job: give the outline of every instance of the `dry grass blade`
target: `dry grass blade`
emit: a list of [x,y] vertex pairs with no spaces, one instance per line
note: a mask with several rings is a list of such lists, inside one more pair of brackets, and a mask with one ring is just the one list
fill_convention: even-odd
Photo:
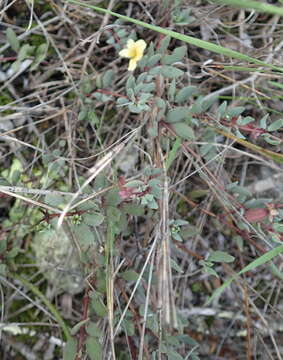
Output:
[[160,241],[158,253],[158,261],[157,265],[158,279],[158,306],[161,312],[162,322],[163,323],[171,328],[178,328],[177,318],[176,313],[174,292],[173,287],[170,248],[169,210],[169,188],[167,175],[165,162],[160,145],[158,143],[158,150],[163,170],[163,175],[164,179],[163,186],[163,195],[160,208]]
[[124,148],[125,144],[124,145],[123,143],[116,146],[111,150],[101,159],[100,159],[92,170],[92,174],[84,183],[78,191],[74,194],[72,198],[61,213],[60,217],[59,217],[57,225],[59,229],[61,227],[65,217],[69,210],[76,206],[72,206],[73,202],[77,199],[85,187],[94,180],[97,175],[106,167],[107,167],[118,153]]
[[1,333],[0,358],[85,360],[106,359],[242,360],[282,358],[282,318],[283,190],[281,182],[283,109],[282,102],[282,9],[266,0],[192,2],[186,0],[146,1],[100,1],[98,6],[78,0],[34,1],[2,0],[0,4],[0,66],[0,269]]

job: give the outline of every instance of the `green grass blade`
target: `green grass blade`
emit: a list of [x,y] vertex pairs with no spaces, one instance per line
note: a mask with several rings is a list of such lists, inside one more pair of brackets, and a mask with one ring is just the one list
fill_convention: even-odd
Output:
[[227,5],[238,7],[245,9],[252,9],[257,11],[260,12],[278,15],[283,16],[283,8],[275,6],[270,4],[264,3],[257,1],[247,0],[243,1],[239,0],[215,0],[215,2]]
[[283,89],[283,84],[281,84],[277,82],[273,81],[269,81],[269,84],[273,85],[273,86],[281,89],[282,91]]
[[279,72],[283,72],[283,68],[270,64],[264,62],[236,51],[215,44],[210,42],[199,39],[170,30],[157,26],[149,24],[145,22],[123,15],[92,5],[83,3],[79,1],[75,0],[65,0],[68,2],[78,5],[90,8],[96,11],[111,15],[121,19],[125,21],[131,22],[135,24],[163,34],[171,37],[185,42],[200,48],[216,53],[240,60],[250,62],[256,64],[260,66],[268,67]]
[[283,253],[283,245],[281,245],[267,252],[249,264],[245,267],[239,272],[236,275],[229,279],[225,282],[217,289],[216,290],[208,300],[206,304],[206,305],[210,303],[213,299],[221,295],[226,288],[240,275],[252,270],[256,268],[261,265],[265,264],[281,253]]
[[172,148],[169,153],[168,158],[167,158],[165,163],[166,169],[167,170],[169,169],[171,165],[174,161],[176,157],[177,152],[182,143],[181,138],[177,137],[174,143]]

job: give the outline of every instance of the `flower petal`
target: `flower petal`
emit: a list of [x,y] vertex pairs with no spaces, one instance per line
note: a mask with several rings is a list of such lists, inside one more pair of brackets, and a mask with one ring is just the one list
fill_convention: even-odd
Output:
[[127,58],[130,58],[131,57],[129,53],[129,51],[126,47],[126,49],[124,49],[119,52],[119,56]]
[[147,45],[145,41],[141,39],[142,40],[138,40],[135,44],[143,53]]
[[127,48],[130,48],[135,45],[135,43],[133,39],[128,39],[127,42]]
[[135,70],[137,65],[137,61],[135,59],[131,59],[129,62],[128,70],[130,71],[134,71]]

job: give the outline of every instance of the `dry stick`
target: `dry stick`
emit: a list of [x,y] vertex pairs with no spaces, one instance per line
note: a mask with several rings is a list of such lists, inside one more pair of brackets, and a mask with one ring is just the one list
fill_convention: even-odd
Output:
[[160,263],[161,267],[160,271],[159,284],[159,306],[164,312],[164,317],[165,323],[172,328],[176,328],[178,327],[174,297],[173,283],[172,278],[172,272],[170,260],[170,246],[169,242],[170,236],[169,223],[169,200],[168,181],[165,162],[161,147],[159,142],[157,142],[157,147],[163,170],[164,181],[163,192],[163,197],[161,203],[161,237],[162,241],[161,246],[161,256]]
[[[4,186],[0,185],[0,192],[6,193],[7,191],[13,193],[22,193],[30,195],[40,195],[38,196],[48,195],[53,194],[51,195],[74,196],[74,193],[69,192],[65,192],[53,190],[49,190],[35,189],[28,188],[15,186]],[[79,194],[78,196],[81,198],[86,198],[90,196],[90,195],[91,194]],[[93,195],[97,193],[95,193],[91,195]]]
[[[34,17],[37,22],[42,30],[43,33],[47,40],[50,42],[62,63],[63,68],[65,71],[71,83],[74,90],[77,94],[79,96],[79,92],[77,88],[77,86],[74,81],[72,75],[67,66],[64,59],[56,45],[52,37],[47,31],[44,26],[44,22],[43,24],[35,13],[34,12]],[[81,101],[80,98],[80,97],[78,97],[79,101]]]
[[242,81],[237,81],[217,71],[210,69],[209,68],[208,73],[216,75],[221,77],[234,83],[236,87],[237,84],[238,85],[243,87],[257,94],[266,98],[266,99],[271,100],[272,98],[257,90],[250,87],[251,86],[245,85],[245,81],[246,83],[248,79],[249,81],[249,82],[253,80],[253,76],[247,79],[245,79],[241,82]]
[[245,311],[247,322],[246,320],[247,335],[246,337],[247,341],[247,345],[246,343],[247,349],[247,360],[252,360],[252,345],[251,338],[252,340],[251,334],[252,336],[251,325],[251,317],[249,305],[248,296],[248,290],[246,285],[244,284],[243,288],[244,296],[244,313]]
[[[214,96],[229,92],[230,91],[234,90],[237,86],[242,86],[247,83],[250,82],[254,82],[260,74],[260,72],[256,72],[251,76],[247,78],[237,82],[233,84],[210,93],[203,98],[203,101],[206,101]],[[275,53],[280,51],[283,46],[283,41],[281,41],[269,55],[266,59],[266,61],[267,63],[271,61]],[[262,68],[261,66],[258,70],[260,71]]]
[[[221,188],[219,189],[216,185],[218,182],[212,173],[207,168],[207,164],[211,162],[213,159],[209,160],[206,164],[203,164],[201,157],[194,152],[187,144],[188,143],[183,142],[182,147],[186,156],[190,156],[187,154],[191,154],[197,161],[201,163],[201,166],[197,168],[195,172],[192,173],[188,176],[171,186],[175,186],[189,177],[194,173],[201,172],[206,178],[206,182],[209,187],[216,197],[223,205],[223,206],[226,211],[226,213],[230,213],[233,218],[233,214],[221,200],[223,199],[223,195],[225,195],[224,199],[226,200],[230,199],[233,211],[240,217],[243,222],[249,226],[259,238],[271,248],[273,248],[269,241],[249,222],[245,219],[243,215],[240,214],[237,208],[234,204],[235,200],[232,195],[226,193],[226,191],[222,194],[219,192],[225,190]],[[161,123],[169,132],[175,136],[177,136],[171,127],[166,123],[161,121]],[[201,170],[205,167],[206,173]],[[216,159],[221,153],[217,155],[215,157]],[[207,177],[210,176],[210,179]],[[237,204],[238,206],[241,204]],[[235,220],[237,223],[236,219]]]
[[[83,185],[78,191],[77,193],[73,195],[74,197],[70,202],[72,203],[79,195],[85,186],[89,184],[99,172],[103,170],[104,168],[103,163],[101,159],[97,164],[90,169],[88,173],[93,174],[90,177]],[[112,153],[114,154],[113,159],[119,152],[124,146],[126,142],[133,138],[142,127],[143,126],[140,126],[124,136],[122,137],[125,138],[124,143],[121,144],[114,147]],[[70,206],[69,210],[73,209],[87,201],[115,187],[113,185],[105,189],[101,190],[94,194],[89,196],[88,198],[83,199],[75,204]],[[103,167],[100,171],[98,168],[99,163],[103,166]],[[103,159],[106,159],[109,155],[108,153]],[[104,150],[103,149],[102,153],[106,151]],[[122,146],[122,148],[118,147]],[[98,156],[98,153],[97,155],[94,156]]]
[[[274,338],[272,330],[265,318],[263,317],[262,313],[257,307],[251,299],[249,299],[250,304],[253,308],[255,313],[261,321],[265,327],[265,328],[268,333],[276,351],[276,354],[279,360],[282,360],[281,353],[278,347]],[[254,290],[251,286],[251,290],[255,291]],[[266,299],[261,299],[264,300]]]
[[3,186],[0,187],[0,192],[1,192],[8,195],[22,200],[26,202],[39,207],[44,208],[50,211],[62,214],[62,210],[55,208],[40,202],[25,197],[17,194],[11,191],[3,189]]
[[144,311],[143,324],[140,341],[140,350],[138,358],[138,360],[143,360],[143,350],[145,347],[146,353],[146,358],[149,359],[149,355],[146,347],[145,346],[144,342],[146,327],[147,317],[148,313],[149,299],[151,286],[153,270],[154,262],[154,256],[152,256],[152,259],[150,265],[148,282],[147,287],[148,285],[146,296],[145,307]]
[[64,218],[71,208],[72,204],[78,197],[82,191],[88,184],[92,182],[97,175],[105,168],[124,147],[126,143],[121,143],[108,152],[101,160],[99,160],[93,169],[93,172],[91,176],[87,179],[79,190],[74,194],[72,198],[69,202],[65,207],[58,220],[57,226],[59,229],[62,225]]
[[27,59],[23,61],[22,60],[21,66],[20,64],[19,70],[15,72],[15,73],[10,79],[6,80],[2,86],[0,88],[0,92],[1,92],[11,83],[20,75],[27,70],[30,65],[32,64],[32,60],[31,59]]

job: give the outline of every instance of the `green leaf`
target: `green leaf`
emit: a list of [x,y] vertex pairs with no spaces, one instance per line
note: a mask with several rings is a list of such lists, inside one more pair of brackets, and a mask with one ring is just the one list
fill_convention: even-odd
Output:
[[87,214],[83,214],[82,217],[83,222],[87,224],[87,225],[94,226],[98,226],[102,224],[104,220],[104,216],[100,213],[85,213]]
[[30,56],[34,48],[35,47],[28,45],[30,44],[24,44],[20,49],[18,53],[18,61],[22,61],[26,59],[26,58]]
[[175,232],[171,232],[171,234],[173,238],[174,239],[180,242],[183,242],[183,240],[181,236],[180,237],[179,233]]
[[44,201],[45,203],[54,206],[52,207],[57,207],[64,204],[64,199],[62,195],[50,193],[45,196],[45,200]]
[[152,56],[148,59],[147,64],[147,66],[150,67],[154,66],[158,63],[162,56],[161,54],[156,54]]
[[231,191],[235,194],[243,195],[249,197],[253,196],[252,195],[252,193],[245,187],[237,185],[237,183],[231,183],[226,186],[227,191],[228,190]]
[[63,360],[75,360],[77,353],[77,341],[75,338],[71,337],[66,343],[65,348],[64,346],[63,356]]
[[145,184],[143,181],[139,180],[134,180],[127,182],[124,186],[126,187],[133,188],[131,187],[136,188],[142,186],[146,185]]
[[155,83],[151,82],[149,83],[143,83],[142,86],[143,84],[142,90],[145,92],[149,93],[155,90],[156,86],[155,87]]
[[175,159],[177,154],[178,149],[179,149],[182,142],[180,138],[181,137],[177,137],[174,143],[172,148],[169,153],[168,157],[166,159],[166,169],[168,170],[171,165]]
[[208,266],[207,266],[204,264],[202,264],[203,266],[202,272],[203,271],[208,274],[214,276],[218,278],[219,277],[217,273],[212,267]]
[[8,269],[6,264],[0,264],[0,275],[5,276],[7,275],[7,269]]
[[131,103],[129,106],[129,111],[137,114],[142,113],[140,112],[145,111],[149,109],[149,106],[148,105],[136,104]]
[[236,117],[240,115],[245,109],[245,107],[236,106],[234,107],[233,107],[227,110],[227,111],[226,115],[231,118],[234,117]]
[[160,44],[160,47],[156,50],[160,53],[164,53],[167,49],[169,45],[171,38],[170,36],[167,36],[163,39],[162,40]]
[[162,98],[156,97],[155,99],[156,105],[157,107],[165,111],[166,107],[166,103]]
[[166,119],[165,121],[168,123],[175,123],[185,119],[188,118],[190,109],[188,108],[190,107],[176,107],[176,108],[169,110],[167,114]]
[[87,115],[88,111],[87,108],[84,107],[79,113],[78,116],[78,120],[81,121],[85,119]]
[[141,216],[143,215],[145,211],[144,207],[138,204],[132,203],[125,203],[123,206],[123,211],[128,214],[130,215],[137,216]]
[[185,87],[178,92],[175,99],[178,104],[180,104],[186,102],[190,96],[191,97],[193,95],[200,93],[199,92],[198,88],[195,86],[189,86]]
[[152,200],[148,200],[147,205],[150,209],[156,210],[158,209],[158,205],[156,201],[155,202],[154,197]]
[[112,206],[117,206],[121,201],[120,194],[119,196],[119,191],[116,189],[115,189],[108,191],[108,192],[106,196],[106,203],[107,207]]
[[6,31],[6,36],[9,43],[12,49],[17,53],[20,47],[20,43],[15,32],[14,31],[11,27],[8,27]]
[[139,277],[139,274],[133,270],[129,270],[124,272],[123,272],[119,274],[124,280],[129,281],[137,281]]
[[79,331],[81,327],[85,325],[85,324],[89,322],[89,318],[85,319],[80,321],[80,322],[73,326],[73,327],[70,332],[72,336],[76,335],[78,331]]
[[246,138],[237,128],[235,132],[236,133],[236,137],[240,139],[246,139]]
[[2,240],[1,238],[0,245],[0,254],[4,254],[2,253],[6,252],[7,248],[7,238],[3,238]]
[[154,96],[150,93],[146,93],[144,92],[140,94],[139,103],[139,104],[143,104],[147,102],[149,99],[153,97]]
[[225,114],[227,107],[227,101],[225,101],[219,106],[218,110],[218,114],[221,116],[219,117],[223,117]]
[[136,85],[134,76],[132,75],[130,75],[126,83],[126,90],[133,89],[134,89]]
[[80,244],[83,248],[87,248],[92,245],[94,245],[95,241],[94,233],[91,230],[89,226],[83,223],[81,224],[73,226],[74,232]]
[[99,124],[99,119],[95,111],[93,110],[89,110],[87,113],[87,121],[92,124]]
[[182,59],[185,55],[187,51],[187,47],[186,46],[182,46],[174,49],[173,53],[170,55],[165,55],[162,59],[162,64],[166,65],[170,65],[176,62],[178,62],[182,60]]
[[222,251],[214,251],[212,252],[211,252],[207,260],[207,261],[214,262],[221,262],[228,263],[233,262],[235,258],[227,253]]
[[90,200],[89,201],[82,203],[84,204],[79,205],[77,209],[80,210],[85,210],[83,211],[92,210],[98,210],[98,206],[97,205],[94,201]]
[[274,223],[273,226],[273,228],[276,232],[283,233],[283,224],[278,223]]
[[184,226],[189,224],[189,222],[185,220],[181,219],[176,219],[178,220],[174,220],[174,224],[178,226]]
[[86,331],[88,334],[89,335],[93,337],[97,337],[99,338],[103,336],[103,332],[101,331],[96,323],[92,322],[91,321],[87,327],[86,326]]
[[149,74],[154,76],[157,75],[161,74],[162,68],[162,66],[156,66],[154,67],[149,70]]
[[218,99],[218,95],[215,95],[210,98],[206,100],[205,99],[200,97],[198,100],[200,103],[201,108],[203,112],[208,110]]
[[107,309],[106,307],[99,298],[93,300],[92,304],[95,312],[98,316],[103,318],[104,317],[107,315]]
[[167,353],[168,359],[169,360],[184,360],[184,358],[174,350],[170,349],[168,349],[166,353]]
[[245,117],[238,116],[240,117],[237,120],[237,124],[240,125],[246,125],[250,123],[255,121],[255,119],[249,116]]
[[14,246],[6,255],[7,258],[10,259],[15,258],[18,254],[20,252],[20,248],[16,246]]
[[129,99],[123,97],[119,97],[116,102],[118,106],[123,106],[127,104],[129,104]]
[[282,128],[283,126],[283,118],[281,119],[279,119],[275,121],[270,125],[268,126],[267,131],[274,132],[272,131],[276,131]]
[[259,122],[260,126],[260,128],[265,129],[267,128],[267,120],[269,116],[269,114],[267,114],[261,118]]
[[102,83],[104,88],[107,88],[113,85],[115,76],[115,72],[111,69],[107,71],[106,71],[102,78]]
[[182,76],[184,73],[185,72],[173,66],[169,66],[165,65],[161,67],[161,74],[166,78],[176,78]]
[[267,126],[266,122],[269,116],[269,114],[267,114],[263,116],[259,121],[259,127],[262,129],[266,129],[267,127]]
[[35,57],[30,69],[32,71],[36,69],[39,65],[46,57],[48,49],[48,44],[44,43],[37,47],[37,48],[35,52]]
[[122,323],[122,325],[126,332],[128,336],[133,336],[135,333],[135,326],[134,322],[130,319],[131,320],[124,319]]
[[97,338],[93,337],[88,337],[86,341],[86,349],[87,353],[91,359],[92,360],[102,360],[102,347]]
[[171,124],[172,129],[176,132],[176,134],[182,138],[192,140],[196,139],[195,138],[195,137],[193,129],[183,122],[177,122],[179,123],[175,123]]
[[265,142],[266,141],[268,144],[273,145],[275,146],[278,145],[283,141],[279,139],[275,139],[270,136],[270,134],[263,134],[262,136]]
[[[151,90],[148,91],[144,89],[148,86],[145,85],[149,85],[142,82],[140,82],[134,89],[134,91],[135,95],[139,95],[139,93],[146,93],[152,91],[152,86],[149,87]],[[153,83],[150,84],[154,85]],[[153,88],[155,88],[154,86]]]
[[170,102],[174,102],[174,99],[176,91],[176,81],[174,78],[170,85],[168,90],[168,94],[169,100]]
[[136,81],[139,85],[139,83],[144,83],[142,82],[146,81],[147,74],[148,73],[144,72],[140,74],[137,79]]

